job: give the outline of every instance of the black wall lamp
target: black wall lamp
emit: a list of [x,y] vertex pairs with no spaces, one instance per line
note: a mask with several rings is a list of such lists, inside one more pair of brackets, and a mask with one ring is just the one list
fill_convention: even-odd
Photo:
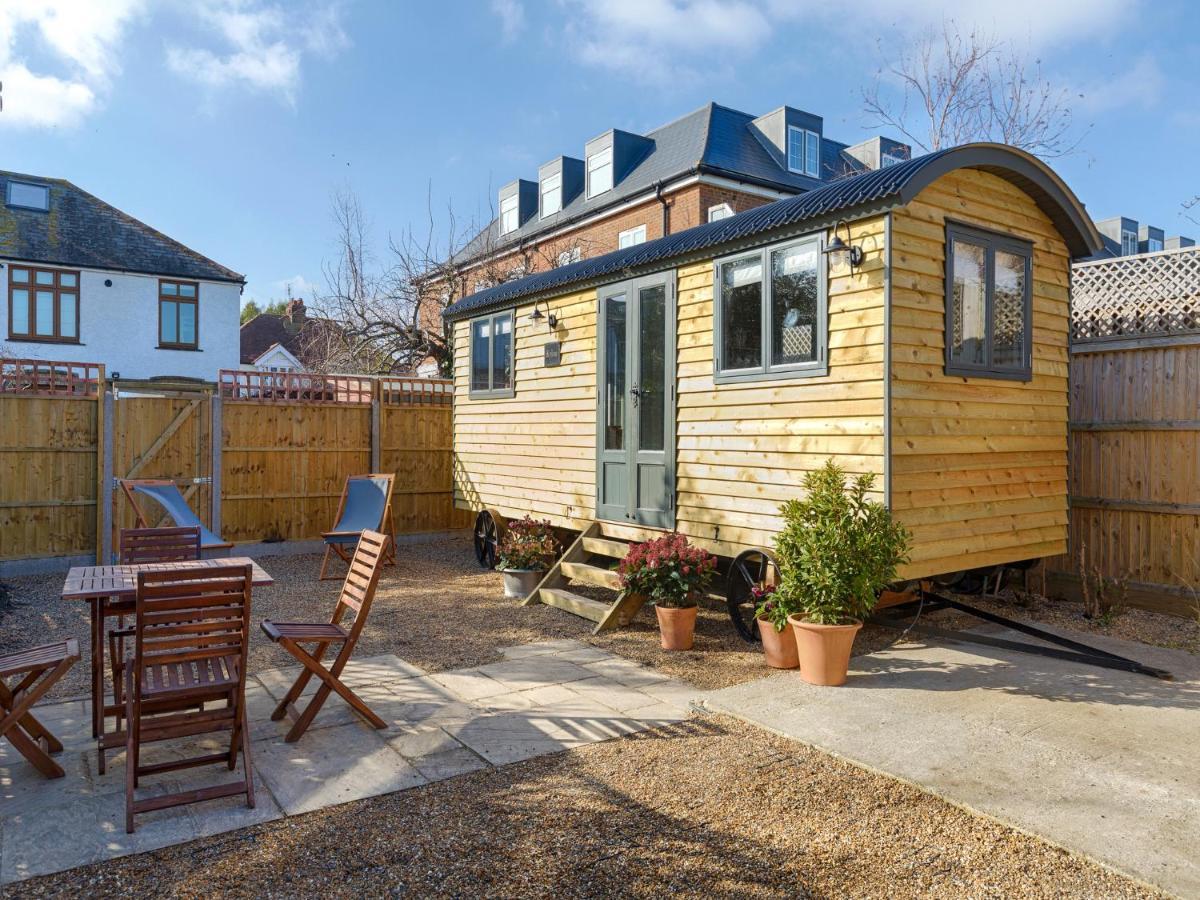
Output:
[[864,253],[861,247],[844,242],[841,237],[837,234],[838,226],[844,226],[847,239],[851,238],[849,226],[844,220],[838,220],[834,227],[834,235],[831,241],[822,251],[828,255],[833,265],[844,265],[848,263],[851,270],[861,265],[864,259]]
[[528,317],[529,321],[536,323],[542,322],[543,320],[547,322],[550,330],[556,329],[558,322],[557,316],[551,312],[543,314],[535,301],[534,310]]

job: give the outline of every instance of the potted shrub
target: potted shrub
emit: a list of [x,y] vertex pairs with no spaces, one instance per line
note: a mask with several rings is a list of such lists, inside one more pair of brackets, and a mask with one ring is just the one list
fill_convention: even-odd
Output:
[[846,473],[830,459],[821,469],[806,473],[803,483],[807,495],[803,499],[786,501],[782,508],[784,526],[775,543],[781,581],[776,591],[778,601],[792,610],[789,619],[796,637],[802,679],[813,684],[839,685],[845,682],[852,645],[864,619],[875,608],[877,592],[895,580],[897,567],[907,559],[908,534],[884,505],[867,497],[874,484],[874,475],[857,475],[848,486]]
[[498,545],[497,568],[501,571],[504,581],[504,595],[509,598],[526,597],[534,590],[557,554],[558,548],[550,521],[536,520],[527,515],[522,519],[510,522]]
[[716,559],[701,548],[689,544],[686,537],[676,532],[633,546],[618,566],[624,595],[640,595],[653,601],[660,629],[661,646],[667,650],[687,650],[692,648],[699,597],[710,581],[716,569]]
[[755,614],[765,658],[768,666],[781,669],[794,669],[799,665],[797,644],[789,618],[793,608],[783,602],[772,584],[752,588],[751,592],[756,604]]

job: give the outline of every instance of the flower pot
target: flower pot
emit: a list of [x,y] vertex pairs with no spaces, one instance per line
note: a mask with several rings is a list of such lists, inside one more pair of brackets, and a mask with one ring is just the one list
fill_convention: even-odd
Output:
[[698,606],[682,608],[667,608],[656,604],[655,608],[660,630],[661,647],[666,650],[689,650],[693,647],[695,624],[698,611]]
[[501,571],[503,576],[504,594],[505,598],[525,598],[534,590],[545,574],[545,570],[525,569],[507,569]]
[[796,669],[799,664],[797,643],[790,623],[779,633],[768,619],[758,617],[757,621],[766,663],[769,667],[781,669]]
[[823,625],[806,621],[795,616],[789,616],[788,620],[792,627],[797,645],[801,677],[806,682],[817,685],[830,686],[842,685],[846,681],[850,655],[854,640],[862,625],[861,621],[845,625]]

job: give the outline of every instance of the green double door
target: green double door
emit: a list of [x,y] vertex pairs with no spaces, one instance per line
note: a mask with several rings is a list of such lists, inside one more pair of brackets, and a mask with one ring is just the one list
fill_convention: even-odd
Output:
[[674,417],[675,352],[675,278],[673,272],[632,279],[599,291],[598,329],[597,517],[603,520],[668,528],[674,525],[675,486],[674,481],[675,422]]

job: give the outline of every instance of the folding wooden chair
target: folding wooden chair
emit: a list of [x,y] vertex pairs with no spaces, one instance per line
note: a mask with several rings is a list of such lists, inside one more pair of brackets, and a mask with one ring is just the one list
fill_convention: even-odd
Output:
[[319,575],[319,580],[327,580],[326,571],[332,552],[336,555],[349,565],[353,549],[363,531],[370,530],[390,535],[392,539],[388,546],[386,563],[395,564],[395,541],[391,504],[395,475],[388,473],[349,476],[346,480],[337,515],[336,523],[331,531],[321,534],[326,546]]
[[[331,692],[335,692],[375,728],[384,728],[387,724],[378,716],[339,679],[353,652],[372,605],[389,538],[378,532],[367,530],[362,532],[350,564],[340,595],[329,623],[279,623],[265,620],[261,626],[264,633],[299,660],[305,668],[272,713],[272,721],[278,721],[290,712],[296,717],[294,723],[284,740],[293,743],[305,732]],[[295,705],[314,674],[322,683],[303,712],[297,714]],[[326,669],[321,662],[328,648],[338,644],[339,649],[332,666]],[[348,631],[341,621],[347,613],[352,613],[354,618]],[[311,652],[302,645],[313,645]]]
[[[29,712],[35,703],[81,658],[77,641],[70,640],[37,647],[0,657],[0,738],[4,738],[48,779],[62,777],[65,771],[50,756],[63,751],[63,744]],[[21,675],[11,688],[5,679]]]
[[176,527],[200,527],[202,551],[229,549],[233,546],[232,542],[227,542],[205,527],[188,503],[173,481],[161,479],[120,479],[120,484],[136,516],[136,529],[152,528],[154,524],[147,516],[143,507],[139,501],[139,497],[152,499],[157,502]]
[[[244,793],[248,807],[255,807],[248,727],[245,720],[245,686],[251,600],[252,566],[246,565],[207,569],[146,571],[139,573],[134,627],[134,654],[125,671],[126,762],[126,830],[133,833],[135,814]],[[141,776],[224,762],[230,771],[236,770],[240,746],[244,779],[224,784],[139,799],[135,798]],[[229,749],[223,751],[144,765],[140,757],[143,744],[229,731]]]
[[[199,526],[190,527],[123,529],[120,534],[119,547],[119,560],[121,564],[140,564],[196,560],[201,558],[201,530]],[[124,703],[125,640],[133,636],[133,629],[125,627],[125,616],[134,613],[135,601],[110,601],[105,602],[104,616],[118,616],[118,627],[108,632],[109,657],[114,705],[118,707],[116,726],[120,730]],[[105,750],[101,741],[98,748],[98,768],[101,775],[106,772]]]

